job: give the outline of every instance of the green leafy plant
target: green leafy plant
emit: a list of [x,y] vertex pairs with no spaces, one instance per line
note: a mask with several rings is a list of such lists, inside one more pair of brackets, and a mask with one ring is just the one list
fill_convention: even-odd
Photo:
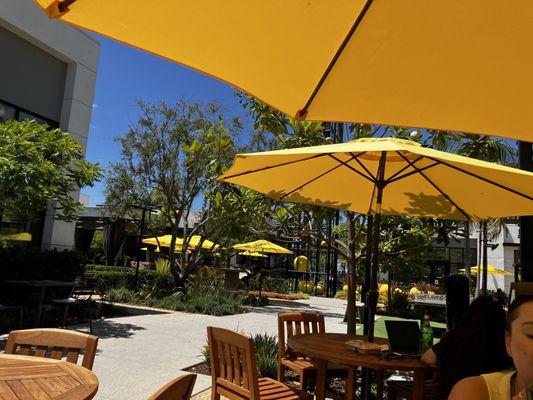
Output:
[[112,288],[107,291],[105,295],[105,299],[110,302],[125,303],[134,303],[134,293],[131,291],[123,287],[118,288]]
[[83,149],[69,134],[58,129],[52,129],[33,120],[28,119],[21,122],[13,120],[0,122],[0,202],[0,209],[29,217],[35,217],[44,212],[51,201],[55,201],[60,212],[58,217],[67,220],[72,220],[82,205],[72,197],[71,193],[85,186],[92,186],[101,176],[102,170],[98,165],[85,161]]
[[[278,343],[277,335],[270,335],[266,333],[261,334],[256,334],[252,336],[254,343],[256,355],[257,370],[260,377],[268,377],[275,378],[277,374]],[[206,363],[210,365],[210,360],[209,347],[206,338],[206,342],[200,350],[202,360]]]
[[170,275],[170,262],[168,259],[162,258],[158,258],[155,262],[156,269],[157,273],[161,274],[162,275]]

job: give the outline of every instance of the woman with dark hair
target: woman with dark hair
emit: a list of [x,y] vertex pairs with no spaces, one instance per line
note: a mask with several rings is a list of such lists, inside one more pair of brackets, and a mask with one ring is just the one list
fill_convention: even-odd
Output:
[[453,386],[463,378],[506,369],[512,366],[512,360],[508,357],[505,347],[505,326],[506,316],[503,307],[491,297],[483,296],[473,301],[467,309],[459,326],[454,330],[446,334],[439,343],[430,348],[422,357],[422,361],[439,369],[440,376],[438,399],[447,399]]
[[464,399],[479,400],[527,400],[526,388],[533,386],[533,296],[518,296],[509,307],[508,313],[505,338],[506,349],[514,364],[515,370],[484,374],[480,376],[463,379],[454,386],[448,400],[460,400]]

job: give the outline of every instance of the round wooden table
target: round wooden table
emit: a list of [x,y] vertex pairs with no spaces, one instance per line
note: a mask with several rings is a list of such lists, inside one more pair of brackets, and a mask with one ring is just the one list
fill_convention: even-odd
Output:
[[[325,386],[327,362],[331,362],[349,367],[362,367],[379,371],[388,370],[414,371],[413,392],[413,400],[423,400],[424,373],[429,369],[417,359],[407,357],[393,360],[383,360],[375,355],[365,355],[348,349],[345,343],[350,340],[367,338],[361,335],[351,335],[335,333],[314,333],[308,334],[291,336],[288,340],[288,347],[297,352],[321,361],[317,369],[316,399],[321,400],[325,398]],[[355,384],[354,368],[350,368],[346,384],[347,388],[346,393],[353,393],[353,388]],[[376,338],[375,343],[382,344],[389,343],[386,339]]]
[[93,372],[81,366],[64,361],[28,356],[0,354],[0,399],[5,400],[45,399],[62,400],[88,400],[94,397],[98,389],[98,380]]

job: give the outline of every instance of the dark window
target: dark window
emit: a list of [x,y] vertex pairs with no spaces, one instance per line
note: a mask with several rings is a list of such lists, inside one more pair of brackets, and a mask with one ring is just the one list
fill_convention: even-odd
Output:
[[7,102],[0,100],[0,122],[12,119],[22,121],[26,119],[32,119],[41,124],[46,124],[52,128],[56,128],[60,125],[55,121],[50,120],[37,114],[32,113],[27,110],[21,108]]

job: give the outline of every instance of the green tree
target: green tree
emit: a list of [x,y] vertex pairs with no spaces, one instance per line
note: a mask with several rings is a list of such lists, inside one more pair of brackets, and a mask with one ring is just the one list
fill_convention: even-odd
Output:
[[195,202],[200,201],[202,193],[221,169],[217,164],[229,162],[233,154],[233,136],[224,126],[219,106],[212,104],[205,105],[191,104],[181,100],[173,107],[163,102],[154,104],[137,101],[140,114],[139,119],[124,136],[116,137],[121,146],[121,161],[112,164],[110,172],[107,177],[106,196],[106,204],[115,216],[140,213],[136,207],[147,207],[158,209],[160,215],[171,230],[171,245],[169,251],[171,272],[177,285],[184,284],[184,280],[192,271],[191,267],[199,256],[197,251],[188,256],[184,251],[177,259],[174,251],[180,223],[184,224],[183,239],[183,247],[187,248],[191,236],[197,232],[207,221],[203,220],[194,228],[187,226]]
[[72,193],[80,188],[93,185],[101,176],[102,170],[98,165],[85,161],[83,149],[69,134],[58,129],[52,129],[33,120],[28,119],[22,122],[11,120],[0,123],[0,211],[5,210],[31,219],[45,211],[50,202],[59,210],[58,218],[68,220],[75,218],[76,212],[84,206],[73,199]]

